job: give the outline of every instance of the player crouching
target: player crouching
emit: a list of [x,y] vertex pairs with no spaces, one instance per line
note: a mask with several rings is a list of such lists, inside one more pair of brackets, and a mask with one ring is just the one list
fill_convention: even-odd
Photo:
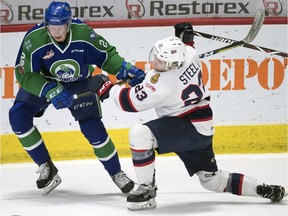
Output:
[[[138,188],[127,197],[128,209],[132,210],[151,209],[157,206],[155,199],[157,188],[155,184],[155,150],[160,154],[175,152],[183,163],[190,177],[197,175],[202,187],[210,191],[234,194],[240,196],[247,196],[268,198],[273,202],[279,202],[286,196],[285,188],[281,186],[264,184],[260,181],[252,177],[239,173],[235,173],[218,169],[212,144],[214,132],[213,121],[213,114],[210,104],[210,96],[203,83],[201,65],[197,52],[193,47],[193,43],[186,45],[177,37],[169,37],[156,42],[150,54],[150,61],[154,69],[147,72],[143,81],[134,87],[123,87],[116,85],[107,85],[110,81],[108,77],[104,75],[95,76],[95,89],[102,101],[109,97],[123,110],[129,112],[139,112],[155,108],[158,118],[142,124],[136,124],[129,130],[129,140],[135,173],[139,184]],[[193,37],[185,37],[185,33],[192,34],[192,27],[187,24],[174,26],[178,31],[182,27],[183,34],[178,33],[181,39],[185,38],[193,40]]]

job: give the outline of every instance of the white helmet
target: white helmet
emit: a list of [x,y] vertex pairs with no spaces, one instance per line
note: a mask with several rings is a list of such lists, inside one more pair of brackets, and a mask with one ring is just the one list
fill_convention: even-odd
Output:
[[184,63],[186,55],[186,51],[185,44],[177,37],[169,37],[164,39],[163,39],[156,42],[153,48],[153,52],[154,56],[161,60],[166,62],[166,70],[170,70],[174,67],[180,67]]

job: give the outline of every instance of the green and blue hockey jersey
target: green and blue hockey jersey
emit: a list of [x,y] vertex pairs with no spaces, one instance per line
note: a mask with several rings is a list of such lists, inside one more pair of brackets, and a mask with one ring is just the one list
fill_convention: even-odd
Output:
[[61,82],[74,82],[83,80],[92,75],[94,69],[91,65],[95,65],[110,74],[116,75],[120,70],[122,61],[124,60],[118,53],[115,47],[112,45],[100,35],[95,32],[91,27],[74,17],[70,25],[70,30],[64,43],[57,43],[49,33],[43,23],[34,26],[31,30],[26,33],[22,43],[17,57],[15,69],[16,78],[23,89],[35,95],[40,96],[43,86],[51,79]]

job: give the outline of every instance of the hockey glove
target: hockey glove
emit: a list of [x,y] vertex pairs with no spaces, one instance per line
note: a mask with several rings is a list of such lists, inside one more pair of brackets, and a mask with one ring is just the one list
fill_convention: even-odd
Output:
[[56,109],[60,109],[67,108],[71,107],[73,103],[73,98],[71,94],[63,88],[63,86],[58,82],[53,82],[46,84],[43,90],[41,95],[47,98],[47,100],[51,102],[54,106]]
[[191,24],[187,22],[182,22],[184,23],[179,23],[174,26],[175,32],[175,36],[181,39],[183,42],[184,43],[193,47],[194,47],[194,39],[193,28]]
[[97,94],[102,102],[109,97],[109,93],[111,88],[112,88],[114,84],[112,82],[107,76],[103,74],[101,74],[94,76],[90,81],[89,86],[89,90],[97,93]]
[[123,61],[122,64],[120,71],[116,76],[118,80],[127,80],[129,85],[133,87],[134,86],[140,83],[144,80],[145,76],[145,73],[140,69],[130,64],[125,61]]

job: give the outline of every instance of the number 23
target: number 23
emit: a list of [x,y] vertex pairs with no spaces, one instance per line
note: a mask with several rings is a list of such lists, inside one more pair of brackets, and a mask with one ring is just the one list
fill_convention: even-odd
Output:
[[144,91],[141,90],[144,88],[143,85],[137,85],[136,87],[135,85],[135,91],[136,97],[139,101],[143,101],[146,97],[147,99],[147,93]]
[[[199,74],[198,79],[198,84],[191,84],[185,88],[182,92],[181,98],[184,102],[184,106],[189,106],[187,105],[195,104],[199,102],[203,96],[203,93],[200,87],[202,84],[203,86],[203,90],[205,93],[205,89],[204,86],[202,82],[202,76],[203,75]],[[197,96],[191,99],[190,100],[190,96],[193,93]]]

